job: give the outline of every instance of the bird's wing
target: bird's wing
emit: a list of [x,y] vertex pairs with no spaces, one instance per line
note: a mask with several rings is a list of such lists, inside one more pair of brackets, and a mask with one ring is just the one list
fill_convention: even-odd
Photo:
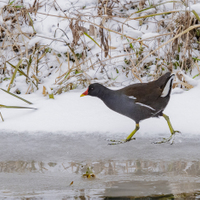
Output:
[[154,86],[156,85],[152,82],[148,83],[140,83],[131,85],[124,88],[118,91],[121,91],[119,92],[131,98],[134,98],[136,102],[144,104],[151,106],[151,103],[149,102],[153,102],[158,98],[159,98],[162,93],[162,89],[160,87]]
[[[135,98],[135,102],[136,102],[148,105],[150,106],[155,105],[155,101],[160,97],[166,97],[171,90],[170,88],[173,80],[174,75],[170,75],[172,74],[169,72],[167,73],[156,80],[148,83],[141,83],[133,84],[124,88],[120,90],[119,91],[123,94],[127,95],[129,97]],[[170,83],[170,85],[167,85],[167,83]],[[164,91],[165,89],[166,87],[166,92]]]

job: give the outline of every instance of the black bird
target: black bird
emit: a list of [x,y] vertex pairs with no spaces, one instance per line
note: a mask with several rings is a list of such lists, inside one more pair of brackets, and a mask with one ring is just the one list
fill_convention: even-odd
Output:
[[163,111],[169,102],[172,85],[175,75],[168,72],[162,76],[158,79],[154,81],[147,83],[141,83],[133,84],[118,90],[111,90],[98,83],[91,84],[85,92],[80,97],[87,95],[94,96],[100,98],[108,107],[114,111],[126,116],[132,119],[136,122],[136,126],[132,133],[128,136],[124,142],[130,141],[133,136],[139,129],[139,121],[152,117],[156,117],[163,116],[167,122],[171,133],[170,137],[158,143],[166,142],[171,140],[173,135],[179,131],[174,131],[170,121],[169,117],[163,113]]

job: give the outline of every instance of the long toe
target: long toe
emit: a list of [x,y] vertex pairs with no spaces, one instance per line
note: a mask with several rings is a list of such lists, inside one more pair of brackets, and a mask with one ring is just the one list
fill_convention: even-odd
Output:
[[178,133],[182,133],[180,131],[176,130],[176,132],[175,130],[173,134]]
[[156,144],[160,144],[170,142],[171,146],[174,142],[175,138],[175,134],[173,134],[168,138],[163,138],[163,140],[155,142],[152,143]]
[[156,142],[152,142],[155,144],[160,144],[170,142],[171,146],[174,142],[175,138],[175,133],[181,133],[181,132],[176,130],[175,132],[174,129],[170,137],[168,138],[163,138],[163,140]]
[[115,145],[122,144],[128,142],[132,140],[135,140],[137,138],[132,138],[129,140],[125,139],[121,140],[107,140],[109,141],[108,145]]

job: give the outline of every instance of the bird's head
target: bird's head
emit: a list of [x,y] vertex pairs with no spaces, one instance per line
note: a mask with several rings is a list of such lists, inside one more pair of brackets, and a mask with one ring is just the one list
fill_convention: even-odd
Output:
[[98,96],[101,90],[104,86],[98,83],[93,83],[95,84],[91,84],[85,92],[80,95],[80,97],[86,96],[87,95],[94,96]]

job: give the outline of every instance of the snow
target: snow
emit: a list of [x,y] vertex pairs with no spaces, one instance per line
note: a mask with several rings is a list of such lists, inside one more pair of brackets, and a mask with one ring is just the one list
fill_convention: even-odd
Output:
[[[48,91],[57,87],[54,80],[66,72],[69,67],[65,57],[48,57],[47,61],[49,65],[41,64],[39,68],[41,74],[41,83],[38,90],[31,94],[25,95],[27,88],[24,76],[17,76],[14,83],[18,86],[10,89],[13,93],[18,87],[22,93],[20,96],[32,102],[31,106],[37,108],[37,110],[7,109],[0,109],[5,121],[1,122],[1,130],[8,132],[27,132],[27,134],[35,134],[39,132],[49,132],[56,134],[61,132],[65,135],[74,135],[74,133],[89,134],[97,133],[101,134],[114,135],[126,138],[131,131],[135,128],[135,122],[128,118],[110,110],[98,98],[88,97],[80,98],[80,94],[86,89],[78,89],[59,95],[55,95],[55,99],[51,99],[42,95],[42,89],[44,85]],[[59,0],[57,1],[44,1],[45,6],[40,7],[37,14],[32,13],[31,16],[34,22],[34,28],[37,32],[36,36],[28,40],[24,38],[30,48],[38,43],[46,45],[58,52],[54,53],[66,53],[68,49],[62,41],[68,42],[73,40],[69,27],[70,20],[75,16],[77,11],[85,13],[92,11],[95,16],[98,10],[94,9],[98,1],[87,1],[87,7],[85,10],[86,1],[71,1],[67,2]],[[194,80],[189,76],[185,76],[187,82],[195,87],[188,91],[176,87],[172,92],[171,99],[165,111],[166,114],[169,115],[174,128],[181,131],[182,135],[191,136],[200,134],[199,129],[200,109],[199,105],[200,95],[200,81],[198,75]],[[132,83],[133,76],[130,71],[127,75],[120,73],[123,69],[124,60],[120,57],[115,59],[116,67],[111,70],[108,67],[113,65],[111,60],[104,62],[107,74],[99,73],[101,67],[97,66],[95,70],[89,69],[86,64],[83,68],[88,69],[87,75],[93,78],[97,77],[101,83],[106,83],[104,77],[109,75],[113,79],[117,78],[117,83],[127,83]],[[159,35],[156,31],[156,22],[153,18],[147,23],[141,26],[138,20],[128,20],[125,18],[120,18],[116,17],[116,19],[129,25],[124,27],[124,33],[134,38],[151,39]],[[135,137],[140,137],[153,136],[161,134],[168,136],[170,133],[166,121],[163,119],[150,118],[140,123],[140,129]],[[117,51],[108,52],[114,57],[119,55],[119,51],[124,52],[122,39],[121,35],[110,32],[110,46],[116,47]],[[1,100],[1,104],[20,106],[27,106],[25,103],[0,90]],[[97,54],[101,50],[88,37],[83,38],[91,48],[91,50],[88,55],[94,64],[97,60]],[[84,16],[84,27],[89,28],[90,22],[98,24],[102,21],[99,17],[89,17]],[[109,20],[103,26],[117,31],[119,24]],[[163,9],[171,10],[173,6],[173,2],[162,5]],[[46,66],[59,66],[57,60],[63,65],[59,67],[60,71],[55,68],[56,72]],[[0,87],[6,89],[10,81],[4,81]],[[200,3],[190,6],[198,12]],[[34,1],[27,0],[23,3],[28,6],[33,4]],[[148,45],[153,49],[157,48],[156,42],[153,42]],[[77,82],[77,77],[72,77],[67,83]],[[152,73],[153,73],[157,66],[153,64],[149,67]],[[32,27],[22,27],[24,31],[31,32]],[[141,15],[150,13],[156,9],[152,8]],[[148,57],[146,61],[153,61],[156,57]],[[6,4],[0,1],[2,7]],[[51,78],[45,78],[51,73]],[[65,15],[70,19],[64,20]],[[54,16],[48,16],[44,14],[46,13]],[[57,40],[52,42],[52,37]],[[153,3],[160,2],[156,0]],[[145,28],[148,24],[149,28]],[[58,10],[57,6],[61,7]],[[99,37],[96,41],[99,42]]]
[[191,5],[191,9],[196,11],[198,15],[199,13],[200,15],[200,3],[196,3],[198,4]]
[[145,33],[147,34],[143,34],[142,39],[145,39],[155,37],[159,35],[158,33]]
[[[135,127],[135,122],[128,118],[110,110],[104,104],[100,99],[88,96],[80,97],[80,96],[84,90],[76,89],[76,90],[65,93],[61,95],[56,95],[54,99],[48,99],[48,97],[43,97],[39,91],[33,94],[25,95],[20,95],[33,103],[30,107],[34,107],[38,110],[6,109],[0,109],[5,121],[1,123],[1,131],[20,133],[18,132],[27,132],[27,134],[35,134],[39,132],[44,133],[48,132],[54,134],[61,133],[65,135],[88,134],[99,133],[97,134],[108,135],[125,138]],[[188,91],[179,90],[179,88],[173,90],[170,101],[164,113],[170,117],[174,129],[181,131],[182,135],[188,137],[192,137],[196,135],[200,135],[200,126],[199,122],[200,116],[200,109],[199,105],[200,95],[200,80],[198,80],[198,85]],[[161,134],[167,137],[170,133],[166,121],[162,118],[152,118],[142,121],[140,124],[140,130],[136,133],[136,137],[154,137]],[[1,104],[9,105],[28,106],[24,102],[0,90],[1,100]]]
[[[34,75],[38,80],[38,91],[34,85],[32,89],[30,83],[26,83],[26,77],[17,73],[10,91],[14,93],[19,90],[21,96],[34,104],[30,105],[0,90],[0,104],[10,106],[22,106],[31,107],[37,109],[21,109],[1,108],[1,113],[5,121],[0,121],[1,132],[0,137],[0,164],[1,168],[0,179],[0,199],[25,199],[29,198],[38,199],[101,199],[98,197],[137,196],[165,195],[193,192],[199,191],[200,178],[199,174],[200,140],[200,103],[199,44],[191,41],[196,49],[190,53],[182,50],[179,54],[180,60],[179,67],[173,67],[172,72],[183,78],[179,81],[175,78],[178,87],[172,90],[171,98],[168,105],[163,112],[170,117],[173,128],[181,132],[175,135],[175,145],[164,144],[156,146],[153,142],[162,140],[161,138],[170,136],[170,131],[166,121],[163,117],[146,119],[140,123],[140,128],[135,135],[136,141],[131,141],[121,145],[109,145],[107,139],[125,139],[135,128],[134,121],[109,109],[99,98],[88,96],[80,97],[90,83],[98,82],[114,90],[140,81],[134,77],[132,72],[141,71],[140,77],[143,82],[152,81],[155,73],[164,74],[169,68],[165,55],[172,47],[171,43],[159,49],[158,54],[148,56],[143,62],[147,69],[142,69],[143,65],[137,65],[138,69],[133,67],[144,57],[177,34],[179,17],[182,22],[180,12],[136,19],[142,16],[169,11],[177,11],[194,10],[200,15],[200,1],[190,1],[187,6],[180,2],[174,2],[163,0],[146,0],[144,7],[133,7],[143,1],[124,0],[118,1],[76,0],[65,1],[61,0],[52,0],[36,1],[32,0],[14,1],[2,0],[0,4],[0,27],[7,28],[8,35],[4,38],[0,33],[0,44],[5,43],[5,47],[0,47],[0,88],[7,90],[14,70],[6,61],[16,65],[22,57],[24,63],[32,58],[29,74],[30,79],[34,81]],[[100,46],[101,40],[98,24],[111,31],[104,31],[110,47],[109,56],[105,58],[104,53],[91,39],[82,33],[79,43],[75,47],[75,53],[82,54],[87,54],[85,60],[79,59],[80,71],[76,71],[76,63],[70,60],[72,53],[68,46],[74,39],[69,23],[78,21],[85,28],[84,32],[90,33],[90,25],[94,24],[95,30],[91,36]],[[12,12],[8,12],[6,7],[2,13],[2,8],[10,3],[12,5],[22,5],[28,9],[35,3],[39,3],[37,13],[29,12],[30,17],[33,21],[33,26],[29,26],[22,17],[20,31],[26,34],[19,34],[18,28],[12,21]],[[107,16],[104,12],[101,16],[97,15],[100,7],[105,11],[103,6],[98,6],[98,2],[111,3],[113,7],[113,16]],[[55,95],[53,100],[43,94],[43,86],[49,94],[65,87],[71,83],[75,89]],[[191,56],[196,62],[196,66],[188,66],[188,69],[182,70],[182,54],[187,58]],[[97,177],[93,179],[85,179],[81,176],[86,172],[89,166]],[[12,37],[20,38],[17,44],[21,47],[20,53],[12,50]],[[189,91],[185,86],[181,87],[180,81],[192,87]],[[84,82],[84,86],[78,83],[79,77]],[[125,57],[129,63],[130,58],[134,61],[130,64],[125,63]],[[8,72],[2,72],[5,64]],[[173,31],[172,35],[168,35],[169,30]],[[138,13],[138,8],[144,10]],[[34,28],[37,34],[32,34]],[[22,70],[26,73],[26,66]],[[133,42],[138,40],[143,43]],[[144,45],[148,47],[143,49]]]

